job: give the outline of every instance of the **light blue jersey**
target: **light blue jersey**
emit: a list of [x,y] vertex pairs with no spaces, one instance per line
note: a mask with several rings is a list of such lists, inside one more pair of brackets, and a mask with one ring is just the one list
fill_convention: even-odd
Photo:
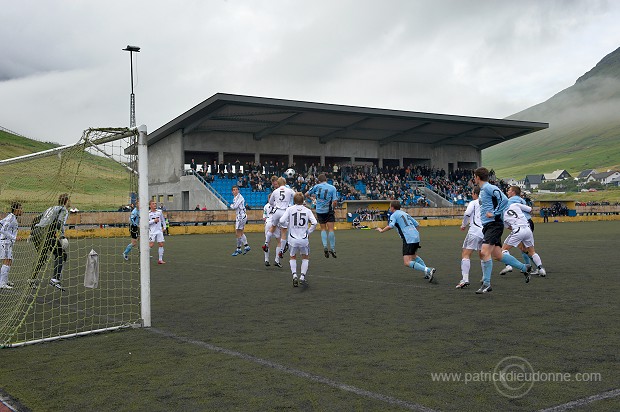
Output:
[[130,216],[129,221],[130,219],[130,224],[134,226],[139,226],[139,212],[138,208],[134,208],[131,213]]
[[[481,206],[480,217],[483,225],[487,223],[495,221],[502,222],[503,214],[508,207],[508,200],[506,196],[498,187],[487,182],[485,182],[481,187],[480,197],[479,198]],[[487,212],[491,212],[495,217],[487,217]]]
[[327,213],[331,211],[333,202],[337,200],[337,192],[336,188],[332,185],[326,182],[322,182],[314,186],[307,192],[311,195],[315,195],[316,199],[316,213]]
[[388,224],[392,229],[396,228],[400,236],[405,243],[419,243],[420,241],[419,233],[417,229],[419,223],[412,217],[406,213],[400,210],[396,210],[390,216]]
[[[508,203],[509,205],[513,203],[519,203],[525,205],[527,205],[526,201],[519,196],[516,196],[516,195],[509,198],[508,199]],[[524,211],[522,211],[525,216],[527,220],[531,220],[531,214]]]

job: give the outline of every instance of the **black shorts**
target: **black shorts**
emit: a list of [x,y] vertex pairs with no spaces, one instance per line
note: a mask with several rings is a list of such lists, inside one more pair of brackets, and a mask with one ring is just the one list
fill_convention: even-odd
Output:
[[335,222],[335,214],[333,210],[328,211],[330,212],[324,213],[317,213],[317,220],[319,224],[324,224],[330,222]]
[[503,233],[504,229],[503,222],[499,221],[495,221],[484,224],[482,229],[484,237],[483,240],[483,244],[487,244],[495,246],[502,246],[501,237]]
[[417,243],[407,243],[403,242],[403,246],[402,250],[403,252],[403,256],[410,255],[414,255],[416,254],[418,249],[422,247]]
[[534,221],[533,223],[532,219],[528,219],[528,221],[530,228],[533,234],[534,230]]
[[130,235],[132,239],[138,239],[139,233],[139,226],[131,225],[130,224],[129,229]]

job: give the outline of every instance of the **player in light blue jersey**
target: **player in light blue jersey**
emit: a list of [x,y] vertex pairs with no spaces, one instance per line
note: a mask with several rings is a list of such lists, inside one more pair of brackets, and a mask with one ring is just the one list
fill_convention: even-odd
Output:
[[125,249],[123,253],[123,257],[125,260],[129,260],[129,253],[131,252],[132,248],[136,246],[138,241],[139,233],[139,201],[137,201],[136,205],[130,214],[129,221],[130,224],[129,229],[131,240]]
[[405,212],[400,210],[400,202],[395,200],[390,203],[390,209],[391,215],[387,226],[375,229],[381,233],[396,228],[403,241],[403,249],[402,247],[404,265],[413,269],[421,271],[425,274],[424,278],[431,282],[434,278],[436,268],[427,267],[424,262],[417,254],[417,250],[421,247],[419,243],[420,239],[418,228],[419,224],[415,219]]
[[480,188],[480,197],[479,199],[481,207],[480,216],[483,227],[483,242],[481,252],[483,276],[481,288],[475,292],[481,294],[491,292],[491,277],[493,262],[493,258],[506,264],[516,267],[527,275],[532,268],[520,262],[511,255],[502,253],[502,247],[501,237],[504,229],[503,214],[508,206],[508,200],[505,194],[496,186],[489,183],[489,170],[483,167],[474,170],[474,181]]
[[337,257],[335,249],[335,234],[334,230],[335,222],[335,214],[334,210],[337,205],[337,191],[335,187],[327,182],[326,174],[319,174],[318,179],[319,183],[306,192],[305,196],[308,198],[314,196],[316,203],[316,209],[317,217],[321,230],[321,237],[324,248],[324,256],[329,259],[330,252],[333,258]]

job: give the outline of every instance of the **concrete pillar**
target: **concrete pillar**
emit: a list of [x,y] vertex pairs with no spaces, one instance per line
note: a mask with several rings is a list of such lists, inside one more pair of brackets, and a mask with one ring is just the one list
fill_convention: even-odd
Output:
[[221,151],[219,152],[218,153],[218,163],[223,163],[224,159],[224,153],[225,152]]
[[321,165],[324,165],[325,167],[325,156],[323,155],[320,156],[320,161]]
[[293,154],[289,153],[288,156],[288,164],[289,166],[293,164],[294,158]]
[[378,160],[378,168],[381,169],[383,168],[383,159],[381,156]]
[[255,153],[255,157],[254,161],[257,165],[260,161],[260,155],[259,153]]

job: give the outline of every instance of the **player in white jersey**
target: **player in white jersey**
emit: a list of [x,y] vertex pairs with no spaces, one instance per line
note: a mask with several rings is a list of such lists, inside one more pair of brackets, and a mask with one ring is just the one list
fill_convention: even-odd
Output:
[[[527,218],[524,213],[531,213],[531,207],[520,203],[512,203],[504,213],[504,223],[505,227],[510,228],[511,232],[504,241],[502,249],[502,253],[507,254],[512,247],[517,247],[521,244],[524,246],[530,258],[543,273],[546,273],[539,255],[536,252],[534,248],[534,238]],[[526,283],[530,282],[531,271],[524,273]]]
[[167,263],[163,260],[164,248],[164,232],[166,228],[165,218],[161,209],[157,209],[157,204],[153,199],[149,203],[149,247],[152,248],[157,241],[158,245],[158,264],[163,264]]
[[[270,230],[272,226],[273,207],[268,203],[263,207],[263,220],[265,223],[265,237],[267,234]],[[275,258],[275,262],[274,265],[281,268],[280,258],[279,254],[280,250],[279,242],[277,242]],[[276,228],[273,234],[273,238],[279,239],[281,235],[280,227],[276,225]],[[265,266],[270,266],[269,250],[264,252],[265,256]]]
[[286,249],[287,229],[281,222],[281,218],[288,207],[293,204],[293,196],[296,194],[293,190],[286,186],[286,180],[281,176],[277,181],[278,186],[271,194],[269,198],[269,203],[274,209],[272,220],[272,227],[266,235],[265,242],[263,249],[266,253],[269,248],[269,243],[274,234],[277,225],[279,225],[281,230],[280,245],[281,249],[279,253],[281,259]]
[[[288,227],[288,241],[290,245],[290,263],[293,279],[293,286],[297,288],[300,282],[303,286],[307,286],[307,281],[306,277],[309,264],[309,235],[316,229],[317,221],[312,211],[303,205],[304,199],[303,193],[298,192],[294,194],[294,205],[286,209],[279,221],[282,227]],[[297,275],[297,254],[301,255],[302,259],[299,278]]]
[[17,217],[22,214],[21,204],[18,202],[11,202],[11,212],[7,214],[7,216],[0,221],[0,258],[2,261],[2,266],[0,270],[0,289],[13,289],[13,284],[8,279],[9,272],[11,267],[13,258],[12,249],[17,237],[18,227]]
[[469,279],[469,275],[471,264],[471,255],[474,250],[478,251],[481,260],[482,262],[482,256],[480,252],[484,236],[482,232],[482,225],[480,217],[480,205],[479,200],[480,188],[476,186],[473,190],[472,195],[473,199],[468,205],[464,215],[460,230],[464,231],[469,224],[469,229],[462,247],[462,256],[461,265],[462,279],[456,287],[458,289],[466,288],[470,284]]
[[[509,204],[516,203],[527,204],[521,197],[521,188],[518,186],[510,186],[507,190],[507,195]],[[531,272],[531,275],[538,275],[542,277],[546,277],[546,271],[540,262],[534,262],[535,266]],[[521,243],[519,246],[525,264],[531,264],[531,259],[529,253],[526,247]],[[530,227],[533,236],[534,233],[534,224],[531,218],[531,214],[527,212],[523,212],[526,218]],[[505,275],[513,270],[512,266],[508,265],[498,274]],[[537,259],[540,259],[539,255]]]
[[[232,256],[236,256],[240,254],[245,254],[251,250],[250,246],[248,245],[247,238],[244,233],[245,224],[247,223],[247,217],[244,197],[239,192],[238,186],[232,186],[233,202],[230,206],[231,209],[235,210],[236,214],[235,228],[236,238],[236,249],[232,254]],[[244,248],[242,253],[242,244]]]

